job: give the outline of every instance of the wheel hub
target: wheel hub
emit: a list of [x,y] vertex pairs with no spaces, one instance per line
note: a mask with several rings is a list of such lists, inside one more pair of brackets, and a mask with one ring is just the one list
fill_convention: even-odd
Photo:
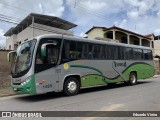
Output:
[[73,81],[72,81],[68,83],[68,90],[73,93],[74,92],[76,91],[77,87],[76,83]]

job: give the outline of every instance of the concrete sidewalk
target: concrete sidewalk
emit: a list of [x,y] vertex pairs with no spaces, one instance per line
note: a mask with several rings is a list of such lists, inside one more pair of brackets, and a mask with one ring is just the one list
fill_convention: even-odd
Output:
[[160,77],[160,75],[154,75],[153,78],[157,78]]

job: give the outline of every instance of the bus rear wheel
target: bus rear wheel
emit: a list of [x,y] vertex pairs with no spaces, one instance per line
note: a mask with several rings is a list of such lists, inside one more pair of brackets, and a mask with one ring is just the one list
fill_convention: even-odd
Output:
[[129,80],[129,84],[132,85],[133,85],[137,84],[137,77],[136,73],[132,72],[130,74]]
[[79,92],[80,86],[79,82],[76,78],[72,77],[70,77],[66,79],[64,84],[63,93],[68,96],[72,96],[77,94]]

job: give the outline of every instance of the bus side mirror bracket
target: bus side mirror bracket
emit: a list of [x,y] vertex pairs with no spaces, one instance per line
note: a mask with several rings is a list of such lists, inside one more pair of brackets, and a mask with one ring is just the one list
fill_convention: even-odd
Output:
[[10,51],[12,52],[8,52],[7,56],[7,60],[8,62],[12,62],[14,60],[16,53],[15,51]]

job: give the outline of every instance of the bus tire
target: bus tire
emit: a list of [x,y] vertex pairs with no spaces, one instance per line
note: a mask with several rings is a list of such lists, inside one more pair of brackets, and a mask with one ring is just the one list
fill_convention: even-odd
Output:
[[137,84],[137,76],[135,72],[131,72],[130,74],[129,81],[129,85],[133,85]]
[[70,77],[66,79],[64,85],[63,89],[63,93],[68,96],[72,96],[77,94],[79,92],[80,88],[80,84],[78,80],[74,77]]

